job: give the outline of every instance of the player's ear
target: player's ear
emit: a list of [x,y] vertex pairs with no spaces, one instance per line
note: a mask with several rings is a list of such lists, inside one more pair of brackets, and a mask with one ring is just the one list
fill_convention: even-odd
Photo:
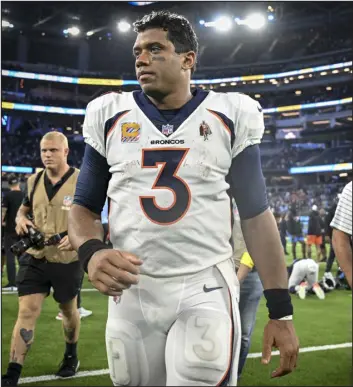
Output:
[[182,65],[182,69],[185,70],[190,70],[195,66],[196,62],[196,55],[194,51],[190,51],[184,54],[183,53]]

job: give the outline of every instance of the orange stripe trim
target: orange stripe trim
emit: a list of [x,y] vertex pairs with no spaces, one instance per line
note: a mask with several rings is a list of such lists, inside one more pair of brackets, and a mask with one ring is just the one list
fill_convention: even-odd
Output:
[[230,311],[231,321],[230,340],[230,355],[228,367],[219,383],[218,382],[217,386],[221,386],[223,382],[227,376],[231,368],[233,361],[233,336],[234,324],[232,306],[232,298],[229,290],[228,288],[228,292],[230,301]]
[[117,119],[109,130],[107,134],[107,138],[111,135],[115,128],[119,120],[123,118],[124,116],[130,112],[131,111],[128,111],[126,112],[119,117]]
[[111,211],[111,203],[109,197],[108,200],[108,226],[107,239],[110,240],[110,224],[109,220]]
[[207,109],[210,113],[214,115],[217,119],[219,119],[225,128],[229,133],[231,136],[231,131],[229,127],[228,127],[220,116],[214,112],[209,109]]

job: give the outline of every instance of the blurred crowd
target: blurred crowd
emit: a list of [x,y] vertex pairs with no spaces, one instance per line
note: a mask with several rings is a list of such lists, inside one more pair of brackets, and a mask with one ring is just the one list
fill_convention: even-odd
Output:
[[330,183],[322,185],[324,184],[309,185],[304,188],[297,189],[273,188],[268,188],[268,198],[271,209],[277,213],[284,214],[290,211],[298,215],[308,214],[312,206],[315,205],[319,208],[328,209],[332,204],[344,187],[345,183]]

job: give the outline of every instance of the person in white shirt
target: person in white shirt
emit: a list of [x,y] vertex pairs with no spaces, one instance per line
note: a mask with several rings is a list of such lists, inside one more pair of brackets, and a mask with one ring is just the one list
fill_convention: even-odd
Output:
[[333,229],[332,240],[333,247],[339,264],[344,273],[351,288],[352,288],[352,182],[349,182],[344,188],[340,197],[334,217],[330,225]]

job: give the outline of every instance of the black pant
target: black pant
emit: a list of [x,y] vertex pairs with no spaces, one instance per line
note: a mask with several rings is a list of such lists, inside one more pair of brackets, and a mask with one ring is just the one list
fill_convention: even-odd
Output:
[[328,260],[327,260],[325,272],[331,272],[332,267],[335,259],[335,253],[332,244],[332,240],[330,243],[330,252]]
[[287,245],[286,247],[287,244],[286,235],[282,233],[280,233],[281,242],[284,250],[286,255],[287,253],[287,247],[286,249]]
[[15,258],[14,254],[10,251],[11,246],[19,240],[19,236],[15,233],[9,233],[5,232],[4,235],[4,244],[6,259],[6,266],[7,272],[8,282],[10,286],[15,286],[16,282],[16,265]]

